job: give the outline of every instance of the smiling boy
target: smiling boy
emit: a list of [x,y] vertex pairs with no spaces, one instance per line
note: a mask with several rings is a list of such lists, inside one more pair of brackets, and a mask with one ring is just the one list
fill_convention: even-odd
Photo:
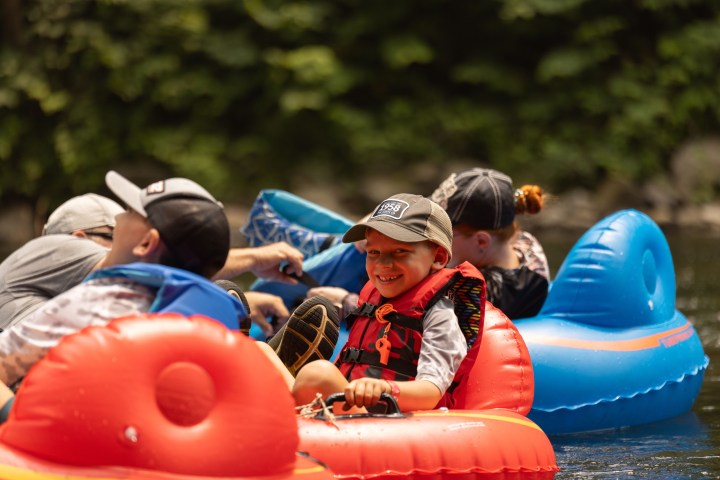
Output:
[[317,393],[324,395],[343,391],[350,411],[361,411],[377,403],[383,392],[394,396],[402,410],[430,409],[436,406],[451,383],[459,366],[467,352],[467,343],[459,326],[452,301],[445,295],[448,283],[458,270],[445,268],[451,257],[452,229],[449,217],[439,205],[419,195],[398,194],[381,202],[367,221],[355,225],[342,237],[345,243],[366,240],[366,270],[370,280],[361,292],[358,307],[346,320],[352,322],[347,342],[335,364],[323,360],[310,363],[300,370],[294,382],[293,394],[298,405],[311,402]]

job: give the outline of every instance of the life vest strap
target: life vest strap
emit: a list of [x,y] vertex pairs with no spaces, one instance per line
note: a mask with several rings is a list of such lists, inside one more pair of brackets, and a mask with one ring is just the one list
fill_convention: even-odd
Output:
[[[423,331],[422,321],[418,319],[393,311],[384,315],[383,318],[393,324],[422,333]],[[352,325],[355,319],[359,317],[365,317],[374,318],[376,312],[380,306],[369,303],[366,302],[353,310],[346,316],[345,321],[348,326]]]
[[365,302],[351,311],[350,314],[356,317],[374,317],[376,309],[378,308],[378,306],[370,303]]
[[419,319],[404,315],[397,312],[390,312],[383,317],[394,325],[398,325],[408,329],[414,330],[422,333],[423,331],[422,321]]
[[380,364],[380,354],[377,352],[372,352],[351,347],[345,349],[340,353],[339,358],[340,362],[349,363],[366,364],[382,368],[386,368],[406,376],[414,378],[417,374],[417,366],[411,362],[393,358],[389,358],[387,365]]

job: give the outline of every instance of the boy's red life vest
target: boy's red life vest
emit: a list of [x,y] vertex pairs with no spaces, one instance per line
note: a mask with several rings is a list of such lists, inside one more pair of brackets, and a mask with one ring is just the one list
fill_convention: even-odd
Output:
[[457,267],[443,269],[430,275],[409,291],[391,300],[384,299],[370,281],[361,291],[358,306],[346,319],[348,323],[352,322],[347,342],[338,357],[337,366],[348,380],[367,377],[405,381],[415,379],[422,337],[422,320],[428,310],[443,296],[447,296],[455,303],[455,312],[469,348],[479,339],[483,321],[485,301],[485,283],[482,274],[467,261]]

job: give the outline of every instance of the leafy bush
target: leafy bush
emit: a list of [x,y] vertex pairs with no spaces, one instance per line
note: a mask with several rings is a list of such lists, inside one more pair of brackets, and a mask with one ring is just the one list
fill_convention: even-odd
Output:
[[87,0],[1,0],[4,41],[0,53],[0,199],[25,198],[43,204],[57,203],[73,193],[102,189],[103,174],[112,167],[128,172],[140,182],[168,175],[191,176],[224,199],[250,201],[262,187],[292,188],[309,179],[330,183],[348,199],[363,197],[363,174],[388,175],[411,171],[418,165],[441,165],[449,160],[470,158],[508,172],[519,181],[539,183],[558,192],[573,186],[593,187],[608,175],[638,181],[667,170],[670,157],[682,142],[717,131],[719,118],[720,4],[695,0],[588,1],[584,0],[499,0],[487,2],[340,0]]

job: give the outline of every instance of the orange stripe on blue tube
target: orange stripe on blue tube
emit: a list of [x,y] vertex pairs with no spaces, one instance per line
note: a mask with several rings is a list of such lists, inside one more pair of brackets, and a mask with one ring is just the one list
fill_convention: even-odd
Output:
[[611,341],[601,340],[591,340],[556,337],[535,336],[531,334],[524,335],[524,339],[530,344],[548,345],[572,348],[591,350],[624,351],[636,351],[661,347],[669,348],[693,336],[693,328],[688,320],[683,326],[655,334],[634,339],[616,340]]

